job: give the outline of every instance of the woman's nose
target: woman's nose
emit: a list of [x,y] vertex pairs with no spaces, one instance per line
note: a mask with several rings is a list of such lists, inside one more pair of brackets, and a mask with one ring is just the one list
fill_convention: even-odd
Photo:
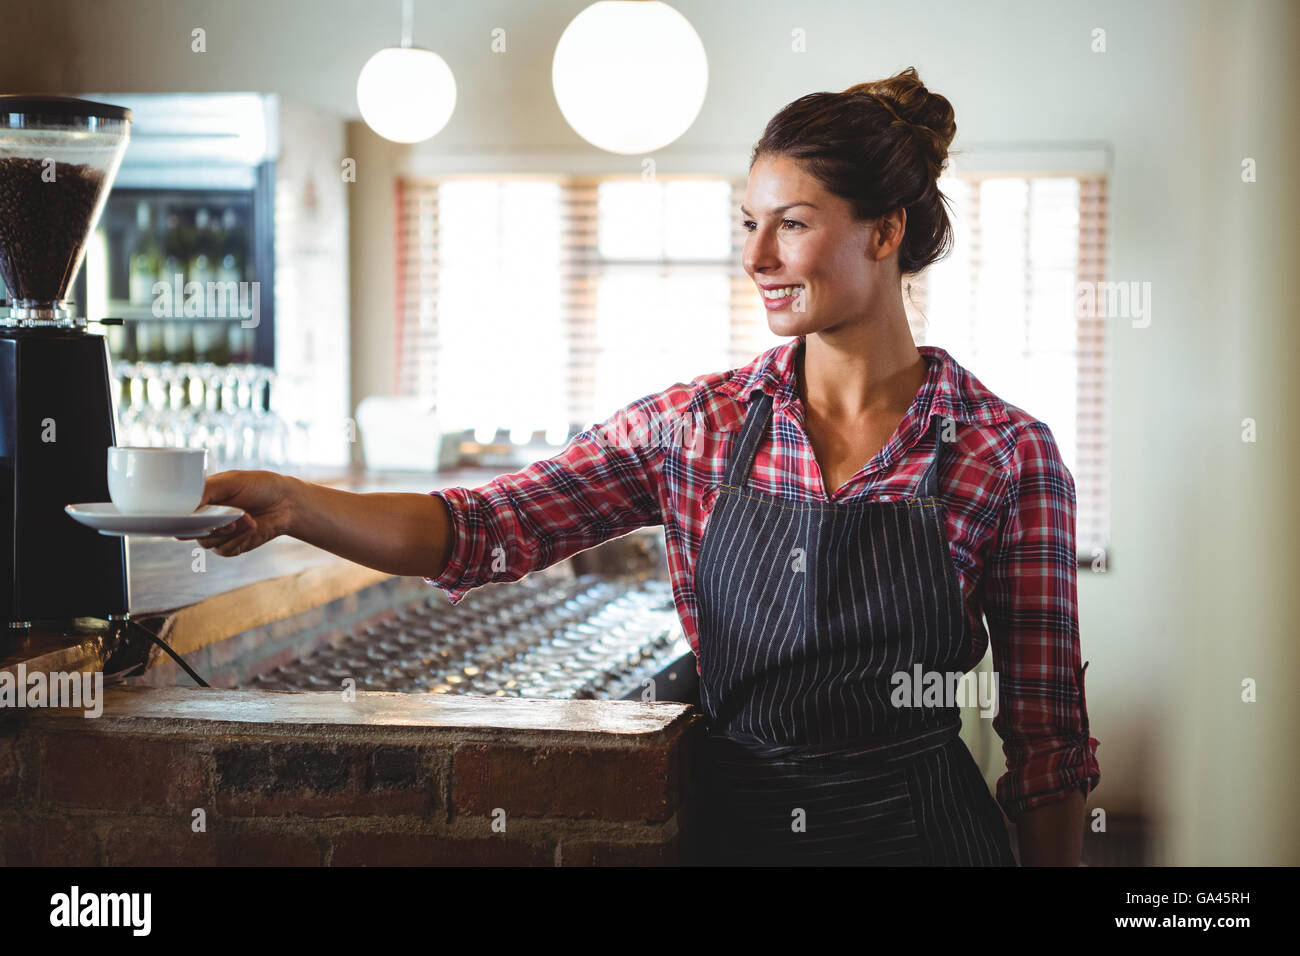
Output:
[[776,254],[776,246],[774,240],[761,229],[757,229],[747,237],[744,249],[744,260],[743,264],[747,272],[752,274],[767,268],[779,265],[779,258]]

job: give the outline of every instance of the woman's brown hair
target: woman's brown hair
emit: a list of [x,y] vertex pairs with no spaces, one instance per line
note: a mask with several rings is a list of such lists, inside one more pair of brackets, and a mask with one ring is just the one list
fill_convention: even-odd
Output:
[[952,228],[937,181],[947,163],[950,145],[956,133],[953,107],[945,97],[927,90],[914,68],[910,67],[886,79],[854,85],[840,93],[822,92],[808,94],[788,104],[770,120],[754,150],[749,167],[765,155],[783,155],[797,161],[830,192],[851,202],[857,220],[870,220],[899,207],[906,209],[905,233],[898,251],[900,274],[917,273],[947,255],[953,244]]

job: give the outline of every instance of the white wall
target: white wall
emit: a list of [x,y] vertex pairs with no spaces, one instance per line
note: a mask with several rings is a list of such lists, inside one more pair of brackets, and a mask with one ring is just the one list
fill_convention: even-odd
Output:
[[[693,150],[744,156],[776,109],[805,92],[839,88],[911,65],[956,107],[959,147],[1033,143],[1106,143],[1113,151],[1109,279],[1152,283],[1153,313],[1149,329],[1116,321],[1110,330],[1113,565],[1105,575],[1084,575],[1079,583],[1089,702],[1104,780],[1091,803],[1111,811],[1143,810],[1162,825],[1161,858],[1170,863],[1297,863],[1300,839],[1289,805],[1299,758],[1290,738],[1300,703],[1283,681],[1297,672],[1296,497],[1285,483],[1297,463],[1293,428],[1296,276],[1296,188],[1285,163],[1295,155],[1297,7],[1286,0],[1106,2],[790,2],[774,0],[679,0],[675,5],[695,23],[710,56],[712,86],[701,117],[677,145],[658,155],[660,171]],[[278,93],[354,119],[354,78],[372,51],[397,41],[399,4],[358,4],[343,0],[231,0],[221,4],[143,0],[68,2],[25,5],[0,38],[0,84],[9,90],[254,90]],[[429,3],[416,2],[415,42],[442,53],[457,76],[461,100],[445,132],[404,161],[484,151],[588,153],[621,170],[636,161],[587,151],[563,121],[549,91],[550,56],[561,30],[586,1]],[[353,400],[387,388],[392,322],[389,179],[405,162],[356,124],[346,138],[366,187],[352,191]],[[1238,168],[1246,155],[1258,160],[1259,182],[1242,184]],[[189,53],[189,30],[206,27],[209,53]],[[1259,702],[1239,703],[1242,678],[1260,680]],[[508,53],[490,52],[491,28],[506,28]],[[790,30],[807,30],[808,53],[790,53]],[[1107,53],[1089,51],[1092,28],[1107,29]],[[1258,421],[1258,442],[1243,444],[1240,422]]]

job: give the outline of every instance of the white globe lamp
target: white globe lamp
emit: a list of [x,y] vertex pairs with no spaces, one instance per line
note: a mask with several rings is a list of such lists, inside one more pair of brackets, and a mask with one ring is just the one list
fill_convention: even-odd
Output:
[[593,145],[610,152],[629,155],[649,153],[673,142],[693,124],[704,101],[708,83],[707,56],[698,34],[683,15],[661,0],[600,0],[579,13],[567,26],[555,49],[552,72],[553,90],[561,112],[575,132]]
[[401,46],[381,49],[368,60],[359,74],[356,91],[358,107],[365,122],[379,135],[394,142],[410,144],[428,140],[444,127],[454,111],[457,91],[452,71],[442,57],[430,50],[410,45],[410,3],[405,0],[403,7],[403,33]]

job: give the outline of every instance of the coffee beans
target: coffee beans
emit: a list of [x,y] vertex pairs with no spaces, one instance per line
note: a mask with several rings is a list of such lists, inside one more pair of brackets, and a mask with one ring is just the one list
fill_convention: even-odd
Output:
[[0,158],[0,274],[11,299],[25,299],[47,304],[64,297],[82,256],[83,246],[103,184],[103,170],[89,166],[55,162],[52,182],[44,160],[32,158]]

